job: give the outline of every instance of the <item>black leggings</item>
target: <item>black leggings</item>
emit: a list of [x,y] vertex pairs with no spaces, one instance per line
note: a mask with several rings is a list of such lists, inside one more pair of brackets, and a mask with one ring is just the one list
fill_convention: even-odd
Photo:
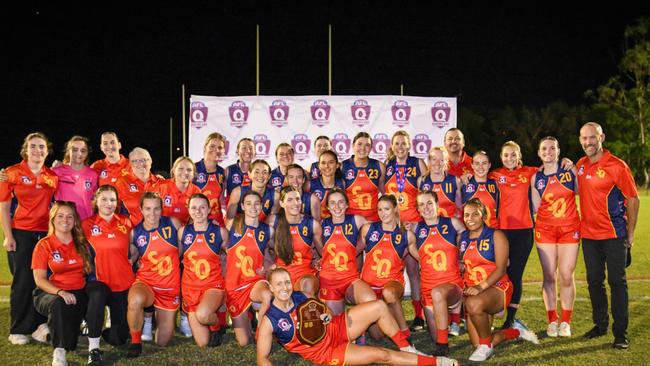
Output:
[[524,229],[502,230],[508,239],[509,245],[509,264],[507,270],[508,275],[513,284],[513,294],[510,304],[516,305],[520,304],[523,290],[522,285],[522,280],[524,271],[533,246],[533,228],[529,229]]
[[115,346],[125,344],[129,334],[129,330],[126,316],[128,304],[128,290],[117,292],[112,292],[108,286],[102,282],[98,281],[88,281],[86,288],[86,292],[88,296],[88,305],[85,318],[88,325],[88,336],[92,338],[101,336],[105,315],[105,306],[109,306],[111,321],[111,328],[106,340],[110,344]]
[[67,305],[62,297],[52,294],[46,293],[38,288],[34,291],[33,303],[36,309],[42,315],[47,317],[47,321],[52,337],[52,344],[54,348],[64,348],[68,351],[72,351],[76,349],[80,328],[81,320],[86,311],[87,299],[84,289],[76,290],[65,290],[75,295],[77,304]]

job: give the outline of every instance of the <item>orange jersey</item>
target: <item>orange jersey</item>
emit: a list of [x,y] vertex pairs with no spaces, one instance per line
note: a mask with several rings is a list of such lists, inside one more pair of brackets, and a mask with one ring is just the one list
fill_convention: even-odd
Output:
[[528,229],[533,228],[533,211],[532,202],[530,198],[530,181],[538,169],[534,167],[522,166],[510,171],[504,167],[494,170],[489,174],[489,178],[493,179],[497,182],[500,193],[500,198],[498,204],[498,227],[501,229]]
[[541,198],[541,202],[537,211],[536,222],[541,225],[561,226],[572,225],[579,225],[580,220],[575,199],[576,178],[571,170],[563,170],[558,163],[558,169],[556,173],[550,175],[546,175],[542,172],[537,172],[534,185]]
[[0,183],[0,201],[4,202],[12,200],[11,208],[12,228],[30,231],[39,231],[48,232],[49,212],[50,204],[58,185],[58,178],[52,170],[44,166],[37,178],[29,168],[25,160],[20,163],[11,166],[6,169],[7,181]]
[[498,186],[493,179],[487,179],[486,182],[477,182],[475,178],[471,177],[468,181],[468,183],[461,186],[461,192],[462,202],[465,203],[473,198],[477,198],[487,207],[487,216],[484,223],[493,228],[498,228],[497,209],[500,195]]
[[227,250],[226,271],[225,286],[227,291],[233,291],[250,285],[265,278],[260,272],[263,268],[264,264],[264,256],[270,236],[270,228],[266,223],[260,222],[257,227],[246,226],[243,235],[237,234],[234,227],[229,230],[229,246]]
[[472,165],[473,160],[471,156],[467,155],[468,154],[463,150],[461,159],[458,164],[454,164],[451,160],[448,163],[448,168],[447,173],[454,176],[459,177],[463,175],[468,173],[472,174],[474,173]]
[[206,231],[197,231],[192,224],[185,226],[181,240],[182,260],[184,269],[182,274],[181,283],[182,287],[196,289],[218,288],[223,289],[223,279],[221,265],[221,251],[223,240],[220,226],[209,223]]
[[362,280],[374,287],[383,287],[387,282],[394,281],[404,283],[403,273],[404,267],[403,258],[407,249],[408,243],[408,239],[407,232],[402,233],[399,225],[391,232],[387,232],[383,230],[381,222],[377,222],[371,224],[369,229],[365,237],[366,246],[365,250],[366,254],[361,276]]
[[221,199],[223,195],[223,188],[225,180],[225,176],[224,169],[217,165],[215,172],[208,172],[203,159],[195,164],[197,173],[193,182],[209,200],[211,209],[209,218],[217,221],[222,226],[224,226],[224,219],[221,207]]
[[170,218],[163,216],[160,220],[160,224],[158,228],[150,230],[145,229],[142,222],[134,228],[133,236],[135,244],[139,252],[138,268],[135,279],[141,281],[154,288],[165,290],[177,290],[176,294],[180,292],[180,263],[178,247],[178,237],[177,232]]
[[358,238],[359,230],[355,221],[354,215],[346,215],[343,223],[333,224],[331,217],[322,221],[323,233],[323,253],[321,263],[320,277],[323,278],[333,279],[337,281],[344,281],[349,278],[359,278],[359,275],[356,264],[356,243]]
[[[463,279],[467,287],[474,286],[487,279],[490,274],[496,269],[494,246],[494,235],[495,229],[485,226],[484,227],[478,238],[470,239],[468,230],[461,234],[460,245],[461,257],[465,267]],[[498,282],[503,282],[510,281],[506,273]]]
[[417,203],[416,199],[418,194],[417,181],[422,172],[420,170],[419,159],[415,157],[409,156],[405,165],[398,165],[396,159],[392,159],[386,163],[386,182],[384,187],[387,194],[391,194],[396,196],[400,213],[400,220],[404,222],[418,222],[421,218],[417,209]]
[[434,182],[429,175],[423,177],[420,183],[420,190],[425,191],[431,191],[435,193],[438,199],[438,215],[444,217],[460,217],[460,210],[456,204],[456,198],[458,190],[457,177],[447,174],[443,180]]
[[115,214],[109,223],[98,215],[94,215],[83,221],[81,226],[86,237],[90,245],[89,248],[94,270],[89,276],[88,281],[94,280],[103,282],[114,292],[124,291],[129,289],[135,278],[129,258],[129,254],[130,240],[129,236],[132,229],[132,225],[129,219],[119,215]]
[[49,281],[56,287],[66,290],[76,290],[83,289],[85,285],[85,274],[83,268],[83,258],[78,254],[72,241],[66,244],[62,243],[54,234],[45,237],[38,242],[33,252],[32,259],[31,268],[36,269],[47,270],[47,276]]
[[181,192],[177,187],[173,178],[162,180],[153,188],[155,192],[158,192],[163,202],[163,216],[174,217],[184,224],[189,221],[189,213],[187,205],[191,196],[196,193],[200,193],[200,189],[192,183],[190,183],[185,191]]
[[99,176],[99,186],[108,184],[114,186],[116,181],[122,176],[126,176],[130,174],[130,164],[128,159],[121,155],[117,163],[110,163],[106,158],[104,159],[95,161],[90,167],[95,170],[96,170]]
[[120,177],[115,183],[115,188],[117,189],[119,198],[122,203],[122,206],[129,218],[134,225],[142,221],[142,214],[140,208],[140,200],[143,194],[147,191],[153,191],[155,186],[161,179],[150,173],[149,180],[145,183],[134,175],[132,173]]
[[439,217],[437,224],[429,226],[423,221],[418,223],[415,230],[416,243],[418,250],[420,266],[422,287],[433,288],[441,284],[457,282],[460,278],[460,272],[458,262],[458,249],[456,245],[456,237],[457,233],[450,218]]
[[624,161],[611,154],[608,150],[604,150],[602,156],[599,161],[593,163],[586,157],[581,158],[576,165],[578,178],[582,219],[581,232],[583,237],[594,240],[600,240],[627,237],[627,225],[626,212],[627,198],[638,196],[637,190],[631,170]]
[[[277,257],[275,263],[279,266],[285,268],[290,274],[293,283],[299,280],[302,276],[316,273],[315,269],[312,265],[313,256],[312,247],[314,234],[313,231],[313,225],[314,219],[304,214],[302,220],[296,224],[290,224],[291,242],[293,246],[294,255],[290,264],[286,264],[283,260]],[[275,225],[277,228],[277,219]]]
[[342,162],[342,168],[341,168],[346,189],[346,193],[349,199],[349,207],[346,213],[360,215],[365,217],[370,221],[379,221],[377,209],[379,190],[379,180],[381,176],[381,166],[378,160],[370,158],[366,167],[357,167],[354,163],[354,156]]

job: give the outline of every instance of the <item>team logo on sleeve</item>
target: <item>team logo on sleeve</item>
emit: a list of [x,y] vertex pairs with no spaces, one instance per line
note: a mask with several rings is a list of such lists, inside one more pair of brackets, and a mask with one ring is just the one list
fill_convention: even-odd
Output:
[[338,154],[339,161],[344,160],[350,157],[351,140],[346,133],[336,133],[332,140],[332,144],[333,150]]
[[292,328],[292,324],[287,319],[283,318],[279,319],[277,324],[280,329],[285,332],[290,330]]
[[274,100],[269,107],[269,113],[271,120],[271,124],[277,127],[282,127],[288,124],[289,111],[289,107],[284,100]]
[[311,142],[308,135],[304,134],[295,134],[291,140],[291,144],[294,150],[294,157],[300,161],[301,161],[309,157]]
[[265,159],[269,158],[269,153],[271,145],[271,140],[268,139],[267,135],[263,134],[254,135],[253,140],[255,145],[256,157],[259,159]]
[[418,158],[428,158],[428,153],[431,147],[432,143],[431,139],[425,134],[416,134],[412,140],[412,148],[414,155]]
[[371,107],[366,100],[362,99],[357,99],[359,100],[355,100],[351,106],[351,110],[352,120],[353,124],[359,127],[361,127],[369,123],[369,120],[371,111]]
[[407,101],[403,100],[396,100],[391,108],[391,111],[393,119],[393,124],[399,127],[403,127],[409,124],[410,115],[411,111],[411,106],[409,106]]
[[63,262],[63,258],[58,250],[54,250],[52,253],[52,260],[57,263],[59,263]]
[[446,101],[435,102],[431,109],[432,121],[433,126],[437,127],[441,129],[445,127],[449,124],[449,120],[451,112],[451,108]]
[[234,101],[228,109],[229,114],[231,122],[231,126],[235,127],[240,128],[246,125],[249,114],[249,108],[244,101]]
[[375,153],[375,158],[379,160],[384,160],[386,157],[387,151],[390,144],[390,139],[388,135],[384,133],[378,133],[374,135],[373,140],[372,153]]
[[191,127],[198,129],[207,126],[208,108],[203,102],[192,102],[190,106],[190,123]]
[[91,228],[91,235],[93,236],[97,236],[102,234],[101,230],[99,226],[100,225],[93,225]]
[[314,101],[312,106],[310,106],[311,115],[313,123],[314,124],[319,127],[322,127],[329,124],[329,119],[331,107],[325,99],[319,99]]
[[137,238],[136,242],[138,247],[142,247],[146,245],[147,245],[147,239],[146,235],[141,235]]

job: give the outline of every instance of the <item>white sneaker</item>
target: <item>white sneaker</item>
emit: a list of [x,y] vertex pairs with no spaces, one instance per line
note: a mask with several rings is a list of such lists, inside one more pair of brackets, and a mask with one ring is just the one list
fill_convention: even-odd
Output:
[[152,323],[151,317],[148,322],[145,318],[142,330],[141,339],[143,341],[147,341],[149,342],[153,340]]
[[456,323],[452,322],[449,327],[448,334],[451,336],[459,336],[460,334],[460,326]]
[[427,356],[431,356],[416,349],[413,345],[410,345],[407,347],[400,348],[401,353],[402,352],[406,352],[413,353],[418,355]]
[[441,356],[437,356],[436,359],[436,366],[459,366],[460,364],[458,360],[445,357]]
[[551,322],[553,323],[549,323],[547,327],[547,333],[548,337],[552,337],[554,338],[558,336],[558,326],[557,322]]
[[472,354],[469,358],[470,361],[478,362],[482,362],[487,360],[493,353],[493,347],[487,345],[481,344],[479,344],[475,351]]
[[66,358],[66,350],[63,348],[55,348],[53,353],[52,366],[67,366],[68,364]]
[[572,335],[571,330],[570,324],[566,322],[561,322],[559,327],[558,334],[561,337],[569,337]]
[[49,328],[46,323],[41,323],[38,327],[31,335],[32,339],[42,343],[48,343],[48,339],[50,334],[50,332]]
[[186,337],[192,337],[192,332],[187,315],[182,313],[181,312],[180,319],[180,324],[179,329],[182,334]]
[[521,321],[515,318],[512,328],[515,329],[519,330],[520,333],[519,338],[522,339],[532,342],[534,344],[539,344],[539,342],[538,338],[534,332],[528,329],[528,327]]
[[19,334],[10,334],[8,338],[9,342],[14,345],[25,345],[29,343],[29,338],[27,335]]

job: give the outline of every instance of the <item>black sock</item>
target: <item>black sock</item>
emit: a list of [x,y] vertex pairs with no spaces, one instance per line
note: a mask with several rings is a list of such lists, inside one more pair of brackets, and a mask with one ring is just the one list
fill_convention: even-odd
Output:
[[510,327],[513,323],[514,322],[516,313],[518,309],[514,307],[509,307],[511,306],[507,307],[507,314],[506,319],[504,323],[504,326],[508,326],[506,328]]

